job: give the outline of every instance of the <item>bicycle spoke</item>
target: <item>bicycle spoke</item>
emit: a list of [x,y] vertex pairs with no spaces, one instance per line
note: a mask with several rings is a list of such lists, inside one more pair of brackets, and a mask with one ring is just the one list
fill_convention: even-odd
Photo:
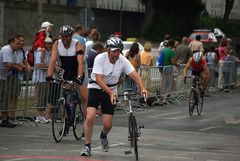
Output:
[[80,140],[83,136],[83,129],[84,121],[84,117],[81,105],[79,103],[75,108],[74,113],[75,113],[73,128],[74,138],[75,136],[76,140]]
[[52,132],[54,139],[57,143],[61,141],[63,136],[64,136],[66,122],[65,117],[65,111],[63,105],[60,103],[59,102],[57,106],[53,108],[52,121]]
[[190,93],[189,102],[189,115],[192,116],[193,114],[194,108],[196,103],[195,100],[195,93],[194,89],[191,89]]

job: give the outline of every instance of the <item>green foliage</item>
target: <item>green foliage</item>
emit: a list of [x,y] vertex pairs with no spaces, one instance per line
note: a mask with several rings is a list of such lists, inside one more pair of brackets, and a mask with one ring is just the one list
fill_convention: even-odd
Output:
[[167,0],[152,0],[153,2],[153,9],[155,14],[153,15],[152,19],[152,23],[145,32],[143,36],[144,36],[144,38],[150,39],[154,41],[159,41],[163,39],[163,35],[167,33],[171,34],[174,37],[179,37],[187,35],[188,36],[195,27],[196,29],[199,23],[200,12],[204,9],[204,7],[200,0]]
[[232,20],[224,20],[219,18],[215,18],[205,17],[200,19],[200,25],[199,23],[200,28],[219,28],[225,33],[227,37],[240,37],[240,33],[239,31],[240,25],[240,21]]

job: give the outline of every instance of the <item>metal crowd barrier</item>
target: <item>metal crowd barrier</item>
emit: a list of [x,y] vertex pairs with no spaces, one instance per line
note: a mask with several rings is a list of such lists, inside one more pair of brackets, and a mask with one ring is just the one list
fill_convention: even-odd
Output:
[[[48,107],[55,106],[56,100],[58,99],[60,91],[60,85],[55,83],[51,84],[45,81],[47,69],[41,69],[37,68],[41,71],[40,72],[29,74],[25,73],[24,77],[13,76],[8,70],[4,69],[0,69],[0,112],[16,112],[16,116],[21,116],[20,120],[25,120],[25,118],[31,118],[37,115],[37,110],[42,110]],[[191,85],[191,81],[187,79],[187,84],[184,84],[182,77],[182,72],[185,66],[184,64],[177,67],[173,66],[167,66],[163,68],[154,66],[150,67],[142,66],[138,72],[143,80],[147,89],[148,89],[150,93],[150,97],[154,97],[154,101],[150,105],[164,105],[164,99],[170,102],[176,102],[177,104],[181,104],[181,100],[187,99],[188,95]],[[208,64],[211,74],[211,76],[214,81],[208,83],[210,87],[216,89],[220,86],[227,87],[227,86],[236,87],[240,87],[240,66],[234,62],[219,62],[218,75],[216,73],[217,69],[213,68],[211,64]],[[138,90],[138,88],[133,80],[126,76],[123,80],[123,85],[119,87],[119,91],[123,91],[124,88],[131,88],[134,90]],[[145,103],[139,103],[141,98],[137,98],[136,105],[139,105],[145,108]],[[218,81],[221,74],[225,79],[221,82]],[[18,106],[14,107],[13,105],[15,100]],[[192,73],[189,71],[189,75]]]

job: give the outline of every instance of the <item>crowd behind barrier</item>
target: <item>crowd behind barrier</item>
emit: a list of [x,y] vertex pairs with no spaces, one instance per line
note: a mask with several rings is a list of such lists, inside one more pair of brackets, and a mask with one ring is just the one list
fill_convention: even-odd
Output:
[[[30,111],[40,109],[45,109],[50,105],[55,106],[60,93],[60,85],[56,83],[49,83],[45,81],[37,82],[33,82],[31,74],[25,75],[23,79],[17,78],[13,76],[5,69],[0,69],[0,73],[1,77],[0,82],[0,112],[9,112],[14,110],[20,112],[16,115],[24,117],[34,117]],[[158,67],[154,66],[150,67],[142,66],[138,71],[141,77],[150,93],[150,97],[157,98],[150,104],[153,105],[158,104],[162,105],[165,98],[169,101],[173,101],[181,105],[181,100],[186,99],[191,86],[191,80],[187,80],[187,83],[185,84],[182,78],[182,72],[185,66],[184,64],[177,67],[175,66]],[[233,62],[219,62],[219,68],[211,68],[212,64],[208,64],[211,74],[211,80],[213,80],[209,82],[209,89],[218,89],[219,86],[226,88],[226,87],[233,88],[240,86],[240,66]],[[119,85],[119,92],[121,92],[126,88],[131,88],[136,89],[136,84],[127,77],[123,77],[123,85]],[[17,105],[17,109],[12,109],[11,104],[12,98],[16,96],[18,97]],[[48,69],[40,69],[45,71]],[[191,70],[188,74],[191,75]],[[4,75],[7,77],[2,77]]]

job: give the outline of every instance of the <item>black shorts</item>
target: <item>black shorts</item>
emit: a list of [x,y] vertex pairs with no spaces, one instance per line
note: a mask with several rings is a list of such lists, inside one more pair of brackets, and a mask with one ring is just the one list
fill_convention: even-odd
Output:
[[201,74],[203,71],[203,69],[202,69],[199,71],[192,70],[192,75],[201,76]]
[[94,108],[98,109],[98,106],[101,105],[101,109],[103,114],[115,115],[114,114],[114,109],[116,106],[111,103],[110,97],[107,93],[102,90],[98,89],[89,89],[89,91],[88,102],[87,107],[96,107]]

